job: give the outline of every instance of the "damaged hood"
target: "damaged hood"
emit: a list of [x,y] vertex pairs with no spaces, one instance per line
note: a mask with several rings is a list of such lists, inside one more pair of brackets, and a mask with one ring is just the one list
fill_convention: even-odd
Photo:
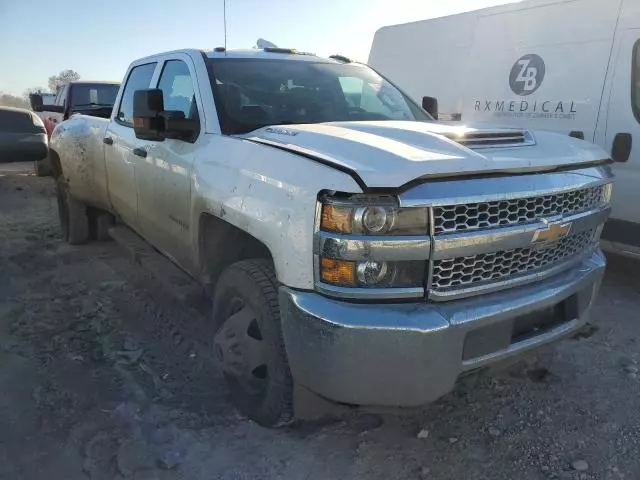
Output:
[[606,159],[608,155],[597,146],[571,137],[547,132],[529,132],[521,129],[505,127],[466,126],[404,121],[373,121],[369,122],[343,122],[265,127],[251,132],[243,137],[249,140],[270,145],[304,155],[314,157],[343,169],[354,171],[369,188],[381,187],[396,188],[418,178],[509,172],[545,171],[561,167],[588,163]]

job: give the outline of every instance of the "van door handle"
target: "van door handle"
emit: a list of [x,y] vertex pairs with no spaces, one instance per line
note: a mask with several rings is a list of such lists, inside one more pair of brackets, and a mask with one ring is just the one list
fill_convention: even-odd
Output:
[[104,137],[103,139],[103,143],[107,145],[113,145],[114,141],[113,138],[109,137]]
[[146,158],[147,154],[147,151],[144,149],[139,147],[134,149],[133,150],[133,154],[140,157],[145,158]]

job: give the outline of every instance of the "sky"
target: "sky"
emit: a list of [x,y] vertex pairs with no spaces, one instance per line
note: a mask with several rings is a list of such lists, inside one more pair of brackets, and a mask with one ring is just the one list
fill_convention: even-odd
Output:
[[[129,63],[137,58],[164,51],[185,48],[211,49],[224,44],[223,0],[65,0],[58,2],[39,0],[0,0],[0,91],[21,96],[27,87],[47,87],[47,78],[66,69],[76,70],[84,80],[122,80]],[[414,21],[468,11],[504,3],[509,0],[227,0],[227,48],[252,48],[260,37],[279,45],[321,55],[341,54],[366,63],[375,31],[382,26]]]

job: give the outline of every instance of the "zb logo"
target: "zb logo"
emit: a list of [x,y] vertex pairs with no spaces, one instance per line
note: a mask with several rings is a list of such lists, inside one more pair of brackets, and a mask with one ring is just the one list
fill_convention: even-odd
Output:
[[512,91],[517,95],[524,96],[531,94],[539,88],[545,76],[545,65],[543,59],[539,56],[535,54],[529,54],[518,59],[511,69],[509,80]]

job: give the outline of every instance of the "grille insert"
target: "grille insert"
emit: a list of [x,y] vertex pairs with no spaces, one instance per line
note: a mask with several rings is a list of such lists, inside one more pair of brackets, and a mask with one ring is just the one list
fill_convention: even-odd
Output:
[[435,291],[445,291],[499,281],[552,267],[576,257],[588,249],[594,242],[595,229],[591,229],[567,237],[552,245],[541,248],[528,247],[458,258],[439,260],[434,261],[431,289]]
[[516,199],[434,207],[434,231],[436,235],[441,234],[494,228],[534,222],[541,218],[559,215],[570,215],[595,208],[600,205],[604,186],[597,186],[558,194]]

